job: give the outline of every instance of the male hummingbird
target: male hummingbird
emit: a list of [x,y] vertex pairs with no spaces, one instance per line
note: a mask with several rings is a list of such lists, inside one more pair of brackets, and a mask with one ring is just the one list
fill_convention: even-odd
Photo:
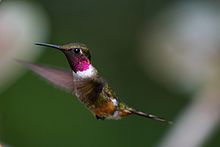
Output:
[[97,70],[91,63],[91,55],[89,50],[84,44],[78,43],[71,43],[63,45],[55,45],[43,43],[35,43],[38,45],[53,48],[63,52],[67,59],[70,65],[71,71],[68,71],[61,69],[34,64],[28,63],[23,61],[19,61],[22,63],[28,68],[37,74],[44,78],[50,82],[54,85],[71,93],[77,97],[94,115],[98,119],[114,119],[116,120],[129,115],[133,114],[160,121],[165,122],[172,123],[160,117],[135,110],[135,109],[128,106],[124,103],[120,101],[116,95],[108,84],[99,74]]

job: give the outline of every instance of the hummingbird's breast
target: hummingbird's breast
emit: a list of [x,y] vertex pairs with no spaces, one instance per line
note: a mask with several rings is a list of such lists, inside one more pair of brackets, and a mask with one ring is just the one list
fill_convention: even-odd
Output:
[[97,75],[97,71],[94,67],[90,66],[90,68],[82,72],[73,72],[74,84],[74,92],[81,102],[84,103],[87,108],[95,115],[101,118],[115,119],[119,119],[122,115],[121,110],[119,110],[119,103],[117,97],[109,86],[107,82]]

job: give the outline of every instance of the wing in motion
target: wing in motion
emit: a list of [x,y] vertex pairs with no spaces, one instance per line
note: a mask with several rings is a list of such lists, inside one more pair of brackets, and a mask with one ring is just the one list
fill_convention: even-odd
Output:
[[57,87],[65,90],[74,94],[83,102],[89,104],[96,101],[96,99],[101,91],[102,91],[104,83],[102,79],[101,78],[95,79],[85,79],[79,78],[73,75],[71,71],[66,71],[66,70],[53,67],[43,66],[45,65],[34,64],[19,60],[17,60],[18,62],[22,64],[35,73],[40,76],[47,80],[51,83]]
[[95,102],[96,102],[97,99],[103,88],[104,83],[102,79],[101,78],[95,79],[83,79],[75,77],[74,80],[74,90],[75,94],[79,97],[80,100],[89,106],[90,105]]
[[49,67],[42,65],[34,64],[19,60],[17,60],[17,61],[25,66],[38,75],[39,75],[50,82],[51,83],[57,87],[65,90],[69,92],[73,91],[74,86],[72,72],[57,68],[53,67]]

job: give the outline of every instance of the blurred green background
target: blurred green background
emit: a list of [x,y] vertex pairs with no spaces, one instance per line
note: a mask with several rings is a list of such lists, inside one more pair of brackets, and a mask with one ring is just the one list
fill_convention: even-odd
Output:
[[[114,89],[120,99],[129,105],[141,110],[162,116],[174,121],[176,117],[181,111],[190,101],[188,93],[181,94],[168,91],[165,87],[154,81],[144,70],[140,64],[139,56],[140,48],[140,42],[143,26],[148,24],[148,20],[152,20],[162,10],[176,1],[130,0],[113,0],[109,1],[95,0],[65,0],[61,1],[47,0],[32,0],[33,3],[41,6],[47,14],[50,22],[51,32],[48,43],[61,44],[72,42],[80,42],[84,43],[90,48],[92,55],[92,61],[94,65]],[[0,137],[1,141],[12,146],[21,147],[48,146],[104,146],[102,147],[123,146],[129,147],[138,146],[156,146],[171,126],[161,123],[134,116],[129,117],[118,121],[111,120],[101,121],[97,121],[83,105],[73,96],[53,87],[29,71],[14,84],[0,95]],[[45,48],[37,63],[41,63],[69,68],[65,57],[59,52]],[[218,139],[219,131],[203,146],[219,146],[220,142]],[[42,40],[35,40],[40,42]]]

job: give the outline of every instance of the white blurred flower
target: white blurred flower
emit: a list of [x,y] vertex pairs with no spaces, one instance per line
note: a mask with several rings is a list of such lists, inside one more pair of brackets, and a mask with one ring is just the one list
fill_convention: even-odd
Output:
[[210,2],[187,2],[189,1],[175,4],[174,7],[169,7],[169,10],[164,12],[154,23],[155,25],[152,30],[151,34],[147,33],[144,45],[150,49],[148,50],[144,49],[144,56],[143,61],[149,65],[145,64],[146,71],[153,71],[153,76],[167,85],[171,90],[188,91],[195,91],[198,93],[192,98],[192,103],[188,105],[175,122],[172,128],[159,145],[159,147],[198,147],[202,145],[210,135],[219,123],[220,119],[220,51],[220,10],[218,6]]
[[[145,67],[147,67],[147,70],[153,71],[153,75],[159,80],[157,81],[162,81],[171,89],[176,89],[178,86],[180,90],[194,90],[198,88],[203,83],[219,73],[220,67],[219,65],[220,61],[220,12],[219,8],[214,6],[209,3],[192,3],[181,3],[170,8],[161,15],[154,23],[155,25],[152,30],[151,33],[147,32],[147,39],[145,39],[146,46],[149,50],[144,50],[144,59]],[[148,66],[145,66],[147,62]]]
[[0,6],[0,92],[7,87],[22,73],[19,72],[20,66],[13,60],[16,58],[26,60],[34,60],[42,52],[32,44],[37,41],[42,41],[46,39],[48,35],[49,31],[48,20],[43,10],[38,5],[22,1],[3,1]]
[[0,147],[11,147],[7,144],[5,144],[0,142]]

